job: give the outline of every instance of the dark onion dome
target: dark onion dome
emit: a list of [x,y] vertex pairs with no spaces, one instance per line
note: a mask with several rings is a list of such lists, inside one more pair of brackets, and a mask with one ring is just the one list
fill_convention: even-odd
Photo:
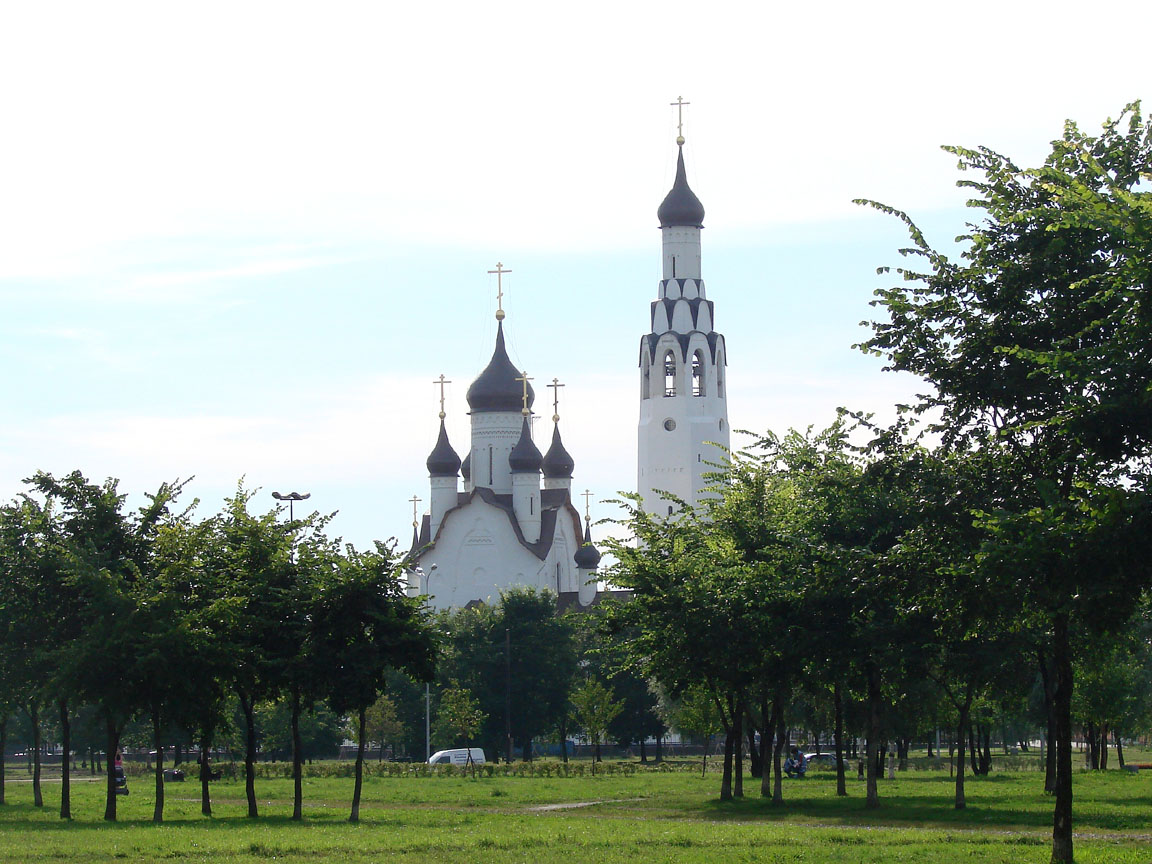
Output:
[[557,423],[554,430],[550,447],[543,459],[542,468],[545,478],[571,478],[574,470],[574,461],[562,444]]
[[672,189],[665,198],[658,210],[658,217],[661,228],[676,226],[693,227],[701,228],[705,213],[704,207],[698,198],[688,186],[683,156],[682,144],[679,149],[675,182]]
[[[519,411],[523,409],[523,384],[515,379],[522,377],[522,373],[514,366],[507,355],[501,323],[499,323],[495,351],[488,365],[469,387],[466,397],[472,413],[504,412]],[[528,396],[527,405],[530,410],[534,400],[534,391],[529,383],[527,391]]]
[[574,561],[578,568],[591,571],[597,568],[602,556],[596,547],[592,544],[589,523],[586,527],[583,545],[577,551],[574,556]]
[[543,457],[531,438],[528,416],[526,416],[523,421],[521,436],[511,452],[509,458],[509,465],[513,473],[521,473],[536,472],[540,470]]
[[446,431],[445,422],[441,419],[439,436],[437,442],[426,463],[430,477],[455,477],[461,466],[461,461],[458,455],[450,445]]
[[471,473],[471,451],[468,452],[461,466],[461,473],[464,480],[469,482]]

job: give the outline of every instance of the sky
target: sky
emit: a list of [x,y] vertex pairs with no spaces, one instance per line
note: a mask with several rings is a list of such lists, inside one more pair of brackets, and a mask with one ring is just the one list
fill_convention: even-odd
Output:
[[394,536],[410,541],[413,494],[428,500],[425,460],[436,440],[439,375],[445,374],[449,438],[463,456],[469,439],[465,389],[492,356],[497,262],[503,263],[508,352],[535,380],[541,449],[551,435],[546,382],[561,380],[561,433],[576,462],[574,491],[591,490],[593,520],[615,515],[605,500],[635,488],[640,345],[661,273],[657,208],[675,177],[677,98],[682,96],[687,178],[706,208],[702,271],[727,345],[730,425],[758,432],[828,425],[841,405],[886,417],[923,387],[851,347],[866,338],[872,293],[892,281],[875,268],[899,263],[906,235],[897,221],[851,203],[861,197],[903,208],[945,248],[971,218],[948,145],[989,146],[1027,167],[1041,162],[1069,118],[1090,131],[1152,90],[1145,43],[1152,15],[1144,3],[920,3],[540,2],[40,2],[0,1],[0,501],[12,498],[36,470],[117,479],[134,507],[163,482],[191,478],[183,495],[208,517],[243,483],[261,512],[275,505],[270,492],[311,492],[310,508],[335,515],[330,531],[361,548]]

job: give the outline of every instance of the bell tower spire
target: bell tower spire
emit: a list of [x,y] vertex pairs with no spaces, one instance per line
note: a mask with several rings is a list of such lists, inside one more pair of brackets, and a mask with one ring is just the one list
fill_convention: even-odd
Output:
[[726,402],[726,350],[723,336],[713,329],[714,305],[707,299],[701,268],[701,237],[705,209],[688,184],[684,158],[683,107],[689,104],[681,98],[671,104],[678,109],[677,164],[675,182],[657,211],[662,238],[662,275],[656,300],[651,303],[651,331],[642,337],[640,350],[641,398],[638,437],[638,489],[648,513],[668,517],[676,507],[665,492],[692,504],[700,500],[708,483],[704,477],[723,456],[714,443],[728,448],[730,438]]

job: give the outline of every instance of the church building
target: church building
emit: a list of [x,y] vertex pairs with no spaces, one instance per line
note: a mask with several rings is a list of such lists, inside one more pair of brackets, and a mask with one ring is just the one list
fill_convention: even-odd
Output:
[[[596,572],[601,555],[592,543],[588,513],[583,524],[571,496],[574,461],[562,444],[555,398],[551,444],[543,455],[533,440],[531,418],[535,395],[527,374],[515,368],[505,350],[502,303],[497,310],[498,329],[492,359],[467,390],[472,436],[463,462],[449,442],[445,422],[442,374],[439,439],[426,462],[430,479],[429,510],[414,527],[407,567],[410,594],[430,596],[433,608],[459,608],[474,602],[495,602],[500,592],[514,586],[536,587],[557,593],[561,607],[588,606],[597,598]],[[713,329],[714,305],[707,299],[701,273],[701,236],[705,209],[688,185],[680,133],[675,182],[658,210],[662,241],[663,275],[650,310],[650,332],[642,337],[640,348],[641,391],[638,443],[638,489],[646,512],[671,517],[680,501],[696,503],[706,494],[707,476],[722,459],[729,442],[725,380],[725,338]]]
[[491,360],[467,390],[472,439],[463,463],[447,438],[442,388],[439,437],[426,462],[430,480],[429,510],[415,530],[407,567],[410,594],[430,595],[433,608],[459,608],[476,601],[495,602],[501,592],[516,585],[547,589],[558,596],[561,608],[590,605],[597,595],[596,571],[601,555],[591,541],[589,514],[581,532],[581,518],[570,497],[574,462],[561,441],[557,398],[554,402],[552,438],[547,452],[542,454],[532,438],[531,417],[535,394],[526,373],[517,370],[506,353],[503,327],[504,311],[500,307],[495,347]]
[[692,505],[700,501],[708,484],[707,474],[718,470],[730,441],[726,396],[726,353],[724,337],[714,330],[714,304],[707,299],[701,266],[701,236],[705,208],[688,185],[683,152],[685,140],[682,134],[677,136],[678,156],[674,185],[658,209],[662,241],[663,272],[656,299],[651,304],[651,330],[641,338],[639,362],[641,377],[638,437],[638,490],[645,511],[654,515],[673,516],[676,498]]

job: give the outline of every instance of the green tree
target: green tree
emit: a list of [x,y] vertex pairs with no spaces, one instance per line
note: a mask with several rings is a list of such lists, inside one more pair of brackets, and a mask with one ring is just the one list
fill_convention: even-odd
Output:
[[356,732],[357,750],[354,790],[350,821],[358,821],[362,785],[364,748],[367,737],[367,714],[385,686],[388,669],[399,668],[422,680],[431,680],[434,673],[437,644],[421,599],[408,597],[398,576],[396,559],[391,549],[383,546],[372,552],[358,552],[349,545],[332,570],[319,584],[319,594],[313,599],[308,651],[321,690],[336,714],[354,713],[357,719]]
[[571,696],[572,715],[577,727],[594,746],[593,770],[595,773],[595,763],[601,761],[601,745],[612,722],[624,708],[623,700],[614,699],[612,691],[595,677],[589,677],[574,690]]
[[[382,761],[386,746],[395,744],[403,739],[407,730],[399,715],[395,701],[386,693],[382,693],[367,710],[365,719],[364,734],[368,742],[376,742],[379,748],[377,761]],[[350,727],[350,737],[355,737],[357,729]]]
[[958,157],[961,169],[979,176],[959,182],[974,193],[969,205],[983,211],[981,221],[969,226],[958,262],[935,250],[905,213],[866,201],[906,222],[913,244],[905,253],[924,263],[923,269],[900,269],[903,283],[876,293],[888,320],[876,322],[864,349],[887,358],[891,369],[915,373],[933,385],[915,407],[933,418],[946,446],[962,450],[1000,441],[1018,461],[1031,482],[984,523],[990,538],[982,555],[984,565],[1010,573],[1037,602],[1050,635],[1056,764],[1052,859],[1072,861],[1071,709],[1073,682],[1072,634],[1080,628],[1108,629],[1133,606],[1135,597],[1152,579],[1144,468],[1152,446],[1152,396],[1145,384],[1152,376],[1152,322],[1146,296],[1152,270],[1152,193],[1140,185],[1152,168],[1152,135],[1135,104],[1093,138],[1069,122],[1041,168],[1028,171],[989,149],[944,148]]
[[483,725],[486,718],[478,703],[467,690],[454,684],[443,691],[439,701],[436,723],[436,733],[439,739],[447,743],[448,748],[460,743],[468,749],[466,765],[471,766],[475,777],[475,768],[471,751],[473,742]]

